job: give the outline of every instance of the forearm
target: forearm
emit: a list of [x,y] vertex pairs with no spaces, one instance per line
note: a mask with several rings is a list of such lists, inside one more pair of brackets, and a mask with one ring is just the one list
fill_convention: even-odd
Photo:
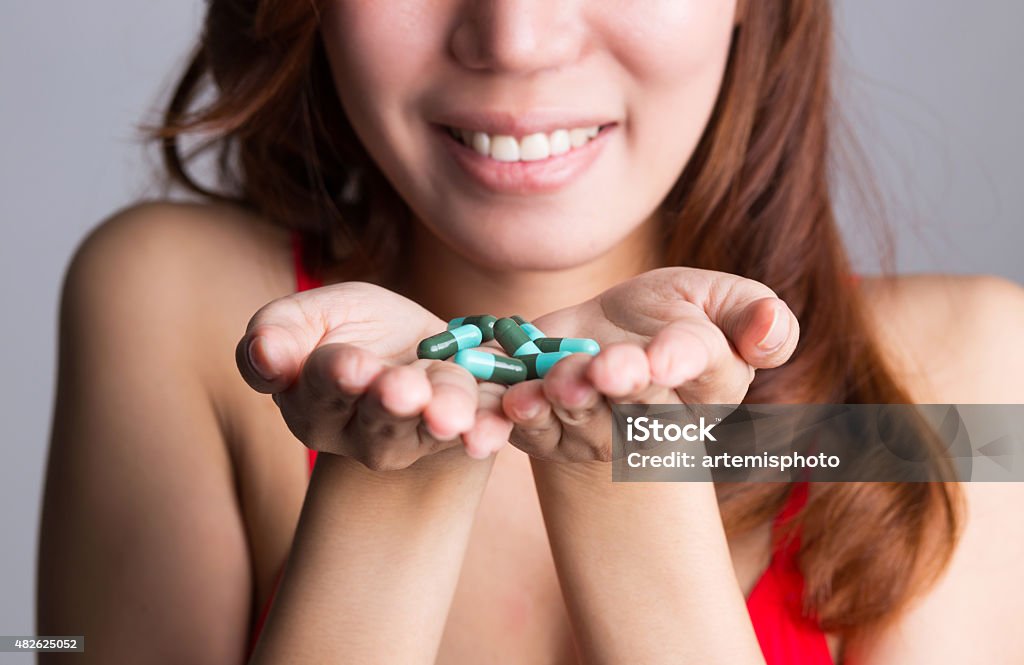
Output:
[[343,457],[322,454],[312,477],[285,574],[252,663],[360,663],[381,662],[434,663],[474,516],[490,471],[491,460],[471,460],[457,448],[425,458],[403,471],[375,472]]
[[612,483],[610,467],[600,463],[558,463],[533,460],[533,471],[557,570],[578,643],[586,663],[690,663],[725,662],[741,665],[764,662],[734,571],[713,487],[710,483]]

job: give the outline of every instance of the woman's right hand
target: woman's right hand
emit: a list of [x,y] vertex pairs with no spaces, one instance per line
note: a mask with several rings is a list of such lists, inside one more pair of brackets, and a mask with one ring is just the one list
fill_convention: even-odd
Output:
[[291,294],[268,303],[253,315],[236,349],[236,363],[246,383],[259,392],[272,394],[290,430],[310,449],[353,458],[373,470],[403,469],[431,454],[463,445],[469,457],[485,458],[507,443],[512,425],[500,408],[504,386],[478,382],[464,369],[450,362],[416,359],[416,347],[421,339],[446,330],[446,323],[416,303],[390,291],[368,283],[348,282]]

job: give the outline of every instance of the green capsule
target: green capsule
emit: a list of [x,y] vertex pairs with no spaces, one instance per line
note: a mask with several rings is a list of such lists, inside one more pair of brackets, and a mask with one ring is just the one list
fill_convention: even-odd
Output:
[[511,318],[519,324],[521,328],[525,331],[531,340],[534,340],[545,337],[544,333],[531,323],[527,321],[522,317],[514,314]]
[[599,344],[595,340],[587,338],[551,338],[545,337],[533,340],[542,352],[549,352],[566,351],[572,353],[585,353],[591,355],[599,354],[600,348]]
[[521,359],[499,356],[487,352],[469,349],[459,351],[454,355],[453,362],[465,368],[475,377],[481,380],[494,382],[507,385],[517,383],[527,378],[527,367]]
[[541,352],[518,323],[511,318],[500,318],[494,325],[494,336],[504,350],[510,355],[515,356],[537,354]]
[[562,351],[520,356],[519,359],[525,364],[527,375],[527,379],[532,379],[543,378],[554,364],[566,357],[573,354],[566,351]]
[[489,341],[493,339],[494,335],[493,330],[494,324],[497,318],[491,315],[472,315],[474,316],[459,317],[455,318],[448,322],[447,329],[451,330],[464,325],[476,325],[481,331],[483,341]]
[[464,325],[426,338],[419,343],[416,355],[420,358],[443,360],[450,357],[460,350],[472,348],[478,346],[482,343],[482,334],[481,329],[474,325]]

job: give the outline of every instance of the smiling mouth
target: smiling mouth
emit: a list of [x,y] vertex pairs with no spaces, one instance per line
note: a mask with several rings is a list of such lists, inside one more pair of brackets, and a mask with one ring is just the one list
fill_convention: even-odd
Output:
[[544,133],[534,133],[519,137],[470,130],[447,126],[445,128],[449,135],[478,154],[500,162],[523,162],[538,161],[565,154],[585,146],[611,124],[585,127],[558,129]]

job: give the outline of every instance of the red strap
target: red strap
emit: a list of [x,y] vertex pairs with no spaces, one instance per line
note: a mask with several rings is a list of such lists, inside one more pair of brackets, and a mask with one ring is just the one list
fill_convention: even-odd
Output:
[[299,292],[320,287],[324,284],[321,279],[314,275],[309,274],[305,269],[302,259],[303,255],[303,245],[302,236],[300,232],[294,230],[291,232],[293,260],[296,282],[296,291]]

